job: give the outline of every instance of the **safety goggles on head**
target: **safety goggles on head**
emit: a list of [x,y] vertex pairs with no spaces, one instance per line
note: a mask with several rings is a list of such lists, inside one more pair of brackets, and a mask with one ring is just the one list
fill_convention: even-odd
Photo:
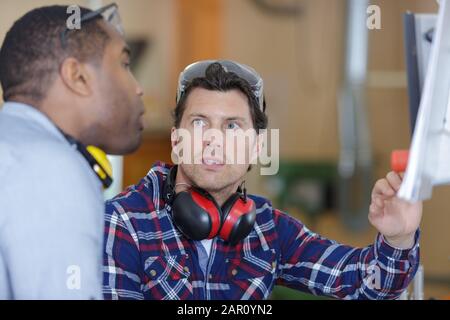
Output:
[[[112,3],[108,5],[98,9],[99,10],[92,11],[80,17],[80,25],[82,29],[84,23],[97,19],[102,16],[104,20],[110,24],[122,35],[124,34],[124,31],[118,9],[118,5],[116,3]],[[63,47],[65,48],[69,34],[73,30],[66,26],[65,30],[61,34],[61,42]]]
[[178,85],[176,102],[178,102],[184,93],[189,83],[194,79],[200,77],[205,77],[206,69],[213,63],[220,63],[226,72],[232,72],[249,83],[254,94],[258,101],[260,110],[264,113],[263,79],[252,67],[229,60],[206,60],[202,61],[196,62],[186,67],[179,77]]

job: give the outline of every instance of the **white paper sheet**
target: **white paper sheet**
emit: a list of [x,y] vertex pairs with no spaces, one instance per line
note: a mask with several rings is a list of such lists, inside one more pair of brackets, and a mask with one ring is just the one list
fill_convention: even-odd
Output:
[[440,6],[426,77],[412,142],[408,164],[403,183],[398,193],[399,197],[412,202],[431,198],[433,186],[445,184],[450,184],[450,102],[449,98],[450,88],[450,4],[448,0],[441,0]]

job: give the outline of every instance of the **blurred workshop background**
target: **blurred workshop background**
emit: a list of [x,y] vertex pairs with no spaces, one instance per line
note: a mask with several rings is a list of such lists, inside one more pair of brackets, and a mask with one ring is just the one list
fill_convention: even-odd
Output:
[[[236,60],[254,67],[264,78],[270,128],[280,129],[280,170],[278,176],[260,176],[257,168],[250,172],[247,185],[251,192],[269,197],[278,207],[299,218],[314,231],[337,241],[355,246],[365,246],[373,242],[376,233],[367,222],[368,196],[375,180],[385,175],[390,169],[391,150],[409,148],[410,131],[403,31],[403,16],[404,12],[437,13],[438,6],[435,0],[370,0],[381,9],[381,29],[369,30],[363,26],[359,28],[347,0],[116,0],[133,54],[133,71],[145,90],[146,128],[143,144],[137,152],[123,159],[123,186],[133,184],[146,174],[155,160],[170,161],[170,130],[172,125],[171,112],[174,106],[177,80],[180,71],[187,65],[197,60],[219,58]],[[450,297],[450,187],[435,188],[432,200],[425,202],[421,242],[421,251],[425,283],[425,299]],[[0,0],[0,41],[15,20],[33,7],[55,4],[78,4],[96,9],[110,1],[92,0]],[[348,66],[365,60],[368,64],[358,91],[362,93],[359,106],[353,110],[344,106],[343,92],[353,85]],[[273,298],[311,298],[278,287],[273,294]],[[357,155],[356,166],[350,170],[344,165],[349,152]],[[366,4],[362,13],[367,18]]]

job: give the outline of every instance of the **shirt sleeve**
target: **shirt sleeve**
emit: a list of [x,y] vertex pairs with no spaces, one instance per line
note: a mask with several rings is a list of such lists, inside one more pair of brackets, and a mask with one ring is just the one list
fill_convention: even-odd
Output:
[[302,223],[278,210],[274,210],[274,217],[280,242],[281,259],[277,284],[318,295],[323,295],[341,299],[397,299],[412,281],[419,264],[419,231],[416,232],[415,243],[411,249],[404,250],[391,247],[384,239],[382,235],[378,234],[373,245],[363,248],[355,248],[337,243],[322,237],[308,230]]
[[108,201],[106,205],[104,242],[105,246],[103,261],[104,265],[103,280],[103,290],[104,298],[109,300],[130,299],[140,300],[144,299],[144,294],[141,290],[140,266],[140,257],[138,239],[133,227],[125,212],[118,202],[112,201]]
[[0,234],[0,251],[3,257],[3,267],[8,278],[9,299],[71,299],[102,299],[101,282],[101,267],[103,216],[104,208],[101,189],[84,160],[76,152],[64,151],[50,145],[30,159],[19,160],[6,179],[2,194],[5,198],[1,202],[5,213]]

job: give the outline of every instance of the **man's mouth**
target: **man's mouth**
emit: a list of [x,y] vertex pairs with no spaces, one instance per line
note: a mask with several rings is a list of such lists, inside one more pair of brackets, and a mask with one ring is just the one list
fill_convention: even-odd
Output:
[[146,112],[141,112],[141,114],[139,116],[139,126],[140,131],[143,131],[145,128],[145,120],[144,113]]
[[223,167],[224,165],[224,161],[220,159],[208,158],[203,158],[202,161],[203,165],[207,167],[209,169],[219,169]]

